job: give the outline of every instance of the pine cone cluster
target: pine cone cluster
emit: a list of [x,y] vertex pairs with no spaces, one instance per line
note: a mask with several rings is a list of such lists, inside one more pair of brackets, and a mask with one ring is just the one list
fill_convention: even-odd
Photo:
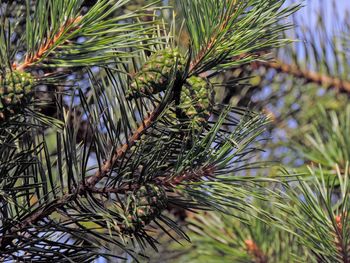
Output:
[[[145,95],[156,94],[166,90],[172,78],[171,74],[176,74],[176,78],[179,79],[183,76],[186,61],[177,48],[166,48],[152,55],[146,63],[142,67],[140,71],[136,74],[132,83],[131,82],[128,98],[137,98]],[[211,114],[214,98],[213,86],[211,84],[207,79],[196,76],[191,76],[186,80],[181,89],[180,99],[179,103],[176,107],[176,112],[180,111],[182,116],[178,120],[181,122],[189,122],[192,129],[198,132],[204,125]],[[173,72],[176,64],[177,66],[177,72]],[[177,117],[170,113],[168,115],[175,118]]]
[[6,119],[11,116],[18,113],[22,110],[24,105],[28,103],[30,99],[30,95],[33,91],[34,79],[30,73],[22,72],[15,70],[11,72],[7,72],[5,76],[0,78],[0,121]]
[[150,57],[147,62],[143,65],[140,71],[134,76],[134,80],[130,86],[131,90],[129,91],[128,98],[132,98],[137,97],[144,95],[156,94],[163,91],[167,88],[170,83],[174,67],[177,63],[176,77],[181,77],[181,74],[184,70],[185,60],[177,48],[171,49],[172,48],[167,48],[157,52]]
[[127,202],[126,208],[125,219],[123,223],[124,227],[123,231],[127,234],[131,234],[149,224],[153,220],[160,215],[163,210],[167,207],[167,197],[164,189],[160,187],[153,184],[147,184],[141,187],[128,197]]

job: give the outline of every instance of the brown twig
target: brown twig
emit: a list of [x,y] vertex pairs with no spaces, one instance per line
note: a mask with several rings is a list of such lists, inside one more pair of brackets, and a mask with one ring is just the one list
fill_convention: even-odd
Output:
[[244,242],[246,247],[247,252],[252,256],[254,257],[254,259],[255,263],[266,263],[268,262],[268,258],[267,257],[253,240],[249,239]]
[[[214,35],[210,38],[209,42],[199,51],[197,55],[190,63],[190,67],[189,71],[192,72],[198,65],[203,59],[207,54],[207,53],[215,44],[218,40],[217,36],[227,25],[229,21],[229,20],[233,15],[232,13],[231,15],[227,15],[221,24],[219,24],[217,30],[215,30],[213,31]],[[229,8],[227,8],[228,11],[232,9],[235,3],[235,1],[231,1],[231,0]]]
[[213,166],[205,166],[191,171],[186,171],[176,176],[162,179],[159,183],[166,187],[173,187],[181,184],[184,182],[197,181],[201,179],[202,178],[206,178],[213,177],[215,171],[215,167]]
[[342,259],[344,263],[349,263],[350,261],[350,245],[346,244],[345,245],[346,239],[346,237],[344,240],[343,233],[343,215],[337,215],[335,218],[335,224],[336,222],[335,228],[336,228],[334,232],[335,236],[335,244],[338,252],[342,255]]
[[25,60],[22,64],[19,65],[13,64],[13,69],[19,70],[22,71],[28,67],[34,64],[40,60],[44,54],[48,52],[54,45],[56,45],[58,40],[66,33],[70,33],[77,29],[78,28],[77,26],[73,26],[74,24],[78,24],[79,22],[82,18],[82,16],[78,16],[77,18],[71,18],[66,21],[60,28],[56,34],[52,37],[48,36],[46,40],[44,42],[39,48],[35,54],[27,54]]
[[341,79],[340,78],[326,75],[320,73],[305,69],[301,69],[301,68],[295,65],[288,64],[281,61],[270,61],[266,62],[253,62],[252,65],[256,67],[263,67],[276,70],[277,72],[289,74],[294,76],[298,78],[304,79],[308,82],[314,83],[320,85],[322,85],[328,88],[334,88],[340,91],[344,91],[345,92],[350,93],[350,81]]
[[88,178],[81,184],[81,190],[88,188],[92,188],[101,180],[108,174],[115,165],[118,159],[122,157],[130,147],[134,146],[136,142],[140,139],[141,135],[150,127],[157,117],[159,113],[160,109],[157,109],[151,113],[148,118],[146,118],[138,128],[129,139],[127,143],[126,143],[116,150],[111,159],[104,163],[101,169],[97,171],[95,175]]
[[[166,187],[172,188],[178,185],[180,185],[184,182],[193,182],[198,181],[204,178],[209,178],[214,176],[215,168],[214,166],[206,166],[190,171],[186,171],[175,176],[171,177],[166,177],[162,179],[157,181],[157,184]],[[109,187],[99,188],[91,186],[87,190],[92,193],[103,194],[125,194],[129,191],[135,190],[141,186],[137,184],[131,185],[124,185],[117,188]]]

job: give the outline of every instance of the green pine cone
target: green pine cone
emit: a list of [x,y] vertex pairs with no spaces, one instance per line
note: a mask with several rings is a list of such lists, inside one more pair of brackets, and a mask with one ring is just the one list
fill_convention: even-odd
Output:
[[177,62],[177,69],[178,73],[176,77],[180,77],[185,67],[185,60],[177,48],[167,48],[157,52],[151,56],[148,60],[142,67],[140,71],[135,75],[134,79],[131,84],[127,95],[128,99],[139,97],[143,95],[157,94],[158,93],[165,90],[169,84],[171,80],[171,75],[173,69]]
[[193,130],[197,131],[201,130],[202,127],[206,125],[207,121],[211,114],[214,98],[214,91],[212,86],[210,82],[202,77],[193,76],[188,79],[186,83],[182,88],[180,100],[178,107],[181,111],[189,120]]
[[167,197],[164,189],[160,187],[153,184],[148,184],[143,186],[136,191],[128,197],[126,208],[127,208],[125,219],[123,223],[124,227],[124,232],[128,234],[132,233],[142,228],[147,225],[158,216],[160,215],[162,211],[166,208],[167,204]]
[[5,77],[0,77],[0,121],[21,112],[24,105],[28,103],[30,99],[30,95],[33,91],[34,79],[30,73],[22,72],[18,71],[6,72]]

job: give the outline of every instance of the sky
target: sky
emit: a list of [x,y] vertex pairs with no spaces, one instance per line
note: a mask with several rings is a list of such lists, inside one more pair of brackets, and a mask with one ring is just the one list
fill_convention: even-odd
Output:
[[[315,15],[320,6],[323,6],[325,11],[326,11],[325,15],[325,19],[329,22],[327,23],[331,25],[334,20],[333,6],[335,6],[335,8],[338,14],[336,15],[343,20],[346,15],[348,20],[349,18],[350,20],[350,13],[349,15],[350,9],[350,0],[305,0],[301,2],[303,2],[304,8],[300,10],[298,15],[304,19],[307,20],[311,21],[315,21],[316,16]],[[300,3],[300,1],[292,0],[288,1],[291,3]],[[346,13],[346,9],[347,11],[348,13]]]

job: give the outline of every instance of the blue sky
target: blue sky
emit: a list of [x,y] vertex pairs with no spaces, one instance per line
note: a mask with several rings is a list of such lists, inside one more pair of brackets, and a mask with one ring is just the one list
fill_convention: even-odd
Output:
[[[349,13],[347,15],[345,11],[350,12],[350,0],[304,0],[303,2],[305,7],[301,10],[300,9],[299,16],[301,17],[307,21],[311,21],[315,19],[316,10],[319,10],[319,6],[323,6],[326,14],[324,16],[330,25],[334,21],[335,15],[333,11],[334,7],[334,5],[337,12],[338,19],[339,18],[343,19],[346,15],[348,20],[349,18],[350,20]],[[292,3],[298,3],[301,1],[291,0],[289,1]]]

